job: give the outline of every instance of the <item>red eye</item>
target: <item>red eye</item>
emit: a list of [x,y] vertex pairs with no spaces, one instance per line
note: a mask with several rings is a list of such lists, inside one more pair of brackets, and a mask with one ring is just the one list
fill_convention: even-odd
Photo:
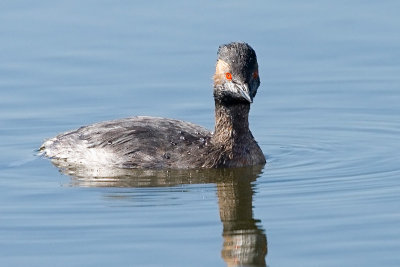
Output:
[[232,80],[232,74],[230,73],[226,73],[226,79],[231,80]]
[[258,76],[258,71],[256,70],[253,74],[253,78],[257,78]]

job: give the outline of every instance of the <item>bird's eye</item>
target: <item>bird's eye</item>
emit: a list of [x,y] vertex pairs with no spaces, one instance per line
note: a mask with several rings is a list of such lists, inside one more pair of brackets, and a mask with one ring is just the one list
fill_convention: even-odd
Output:
[[257,79],[256,78],[260,75],[258,75],[258,71],[256,69],[253,74],[253,78]]
[[228,72],[228,73],[225,74],[227,80],[232,80],[232,74]]

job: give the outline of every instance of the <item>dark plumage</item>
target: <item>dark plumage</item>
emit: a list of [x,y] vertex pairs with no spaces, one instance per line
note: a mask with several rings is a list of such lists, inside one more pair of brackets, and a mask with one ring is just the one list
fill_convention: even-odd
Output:
[[173,169],[233,167],[256,165],[265,163],[265,157],[249,130],[248,119],[250,104],[255,96],[260,83],[256,55],[253,49],[247,43],[232,43],[220,46],[214,79],[215,119],[215,132],[213,133],[202,127],[186,122],[171,119],[148,117],[136,117],[97,123],[62,134],[48,140],[41,146],[40,151],[46,156],[59,161],[64,161],[69,164],[76,164],[90,166],[160,169],[168,168]]

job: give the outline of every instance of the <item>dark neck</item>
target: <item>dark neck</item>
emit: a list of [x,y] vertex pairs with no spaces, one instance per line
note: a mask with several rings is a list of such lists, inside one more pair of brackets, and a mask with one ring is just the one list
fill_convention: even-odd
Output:
[[253,138],[249,129],[248,117],[250,108],[250,104],[243,102],[239,102],[232,104],[227,104],[215,99],[215,129],[213,139],[215,143],[225,144],[234,143],[241,141],[248,138]]

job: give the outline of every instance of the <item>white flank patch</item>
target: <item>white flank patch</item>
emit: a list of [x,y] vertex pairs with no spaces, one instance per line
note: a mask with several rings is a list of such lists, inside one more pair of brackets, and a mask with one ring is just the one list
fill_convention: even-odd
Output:
[[111,153],[104,148],[87,148],[81,150],[81,158],[77,159],[79,163],[84,164],[89,166],[92,165],[109,165],[114,163],[115,158],[115,154]]
[[89,143],[85,140],[82,142],[77,142],[72,146],[67,143],[59,144],[55,143],[56,139],[51,139],[44,142],[43,147],[45,147],[44,154],[51,158],[65,159],[67,162],[86,165],[89,167],[93,166],[93,167],[101,165],[111,165],[115,163],[115,154],[111,153],[108,149],[104,148],[94,147],[90,147]]

